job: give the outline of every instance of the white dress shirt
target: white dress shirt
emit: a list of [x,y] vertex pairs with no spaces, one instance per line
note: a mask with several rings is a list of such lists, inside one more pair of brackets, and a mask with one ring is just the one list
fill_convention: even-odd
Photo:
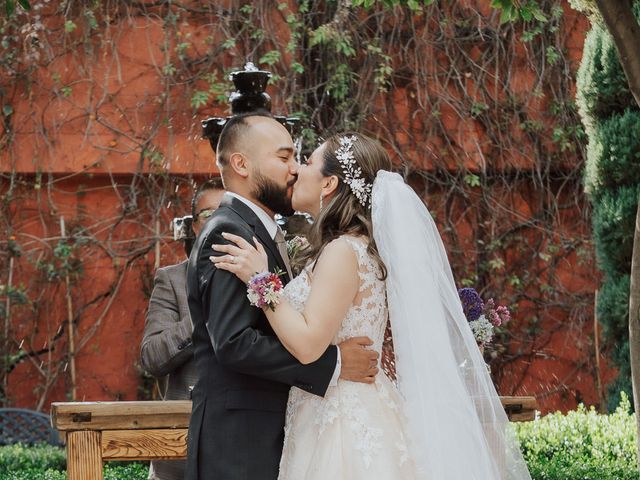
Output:
[[[224,196],[230,196],[237,199],[242,202],[252,210],[260,220],[272,239],[274,239],[277,232],[280,228],[273,218],[259,206],[246,198],[236,193],[227,191]],[[328,386],[336,386],[341,372],[341,360],[340,349],[337,347],[337,356],[336,367],[331,380]]]

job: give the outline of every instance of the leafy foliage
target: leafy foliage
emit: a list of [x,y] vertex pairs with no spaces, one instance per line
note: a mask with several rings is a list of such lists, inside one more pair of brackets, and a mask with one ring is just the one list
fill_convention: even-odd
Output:
[[3,480],[66,480],[67,476],[65,472],[49,468],[45,470],[37,468],[28,468],[9,472],[4,476],[0,477]]
[[[492,0],[491,7],[501,10],[500,23],[513,22],[521,20],[527,22],[534,20],[545,22],[547,18],[541,7],[541,3],[537,0]],[[365,8],[370,8],[378,4],[380,4],[388,8],[403,5],[408,7],[412,10],[419,10],[423,7],[433,4],[435,0],[353,0],[354,6],[361,6]]]
[[[66,454],[63,448],[43,444],[32,446],[16,445],[0,446],[0,480],[66,480]],[[147,463],[135,462],[110,462],[105,464],[103,472],[104,480],[147,480],[149,468]]]
[[640,110],[628,109],[621,114],[616,113],[605,117],[600,117],[591,133],[587,153],[585,185],[588,192],[595,200],[603,192],[621,187],[637,185],[640,174]]
[[534,480],[637,480],[636,455],[635,439],[636,435],[634,417],[630,412],[631,406],[628,397],[623,394],[620,403],[613,414],[600,416],[593,408],[587,409],[581,405],[576,410],[564,415],[559,412],[547,415],[532,422],[514,424],[524,456]]
[[630,263],[634,236],[627,234],[635,228],[636,210],[640,188],[636,186],[609,189],[603,189],[594,205],[593,216],[593,230],[596,243],[596,252],[600,268],[610,277],[631,271],[627,267]]
[[492,0],[492,7],[501,9],[501,23],[523,20],[529,22],[535,19],[544,22],[548,20],[541,8],[540,3],[536,0],[526,0],[522,1],[506,0]]
[[608,407],[613,408],[619,400],[622,392],[632,396],[632,388],[629,380],[631,377],[629,348],[628,327],[630,280],[629,272],[607,274],[599,292],[597,310],[599,320],[603,327],[603,337],[610,346],[612,360],[619,370],[618,377],[608,387],[609,392]]
[[10,472],[20,470],[33,470],[37,469],[44,470],[48,469],[59,470],[64,470],[66,467],[66,459],[64,449],[46,444],[31,446],[27,446],[19,444],[4,446],[0,447],[0,478],[5,478]]
[[[587,128],[593,128],[596,119],[603,119],[615,113],[620,113],[628,108],[637,109],[637,105],[632,96],[611,36],[603,25],[595,23],[585,39],[583,58],[578,71],[577,80],[577,102],[580,113]],[[636,3],[635,7],[640,17],[640,3]]]
[[370,8],[376,5],[376,4],[380,4],[388,8],[401,5],[405,5],[413,10],[417,10],[421,8],[421,6],[427,6],[432,4],[435,0],[354,0],[353,3],[356,6],[361,6],[365,8]]
[[596,4],[596,0],[569,0],[569,4],[570,4],[572,8],[585,14],[591,21],[592,25],[597,24],[604,25],[604,21],[600,12]]
[[23,9],[28,11],[31,7],[30,6],[29,0],[4,0],[5,12],[7,16],[13,15],[16,9],[16,5],[18,5]]
[[[593,204],[593,228],[598,264],[605,274],[597,308],[599,321],[602,323],[606,344],[619,371],[618,377],[610,388],[609,406],[617,400],[621,391],[631,392],[629,359],[628,324],[629,276],[633,245],[633,237],[640,184],[640,111],[630,92],[611,36],[599,22],[595,20],[585,42],[583,58],[578,74],[577,104],[589,138],[585,176],[585,188]],[[640,19],[640,1],[634,0],[633,6],[636,16]],[[582,1],[578,7],[587,10],[594,6],[590,3]]]

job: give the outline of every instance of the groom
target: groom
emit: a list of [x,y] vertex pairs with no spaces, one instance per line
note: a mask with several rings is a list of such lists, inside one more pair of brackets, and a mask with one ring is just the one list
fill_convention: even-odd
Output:
[[337,384],[337,377],[352,381],[371,382],[377,371],[377,353],[366,349],[371,343],[367,338],[351,338],[338,346],[330,346],[316,362],[306,365],[299,363],[280,343],[261,309],[251,306],[246,297],[246,285],[231,273],[216,269],[208,257],[222,254],[212,250],[212,244],[229,243],[220,235],[224,232],[236,234],[251,242],[254,237],[263,244],[267,253],[270,271],[280,268],[284,284],[291,280],[283,233],[273,219],[274,213],[293,214],[291,203],[292,187],[297,177],[294,144],[287,130],[267,113],[255,113],[232,117],[222,131],[217,150],[217,161],[227,193],[197,239],[189,260],[187,279],[188,303],[194,327],[193,340],[198,380],[192,395],[193,403],[188,442],[187,480],[276,480],[283,446],[285,413],[290,386],[294,386],[322,397],[329,386]]

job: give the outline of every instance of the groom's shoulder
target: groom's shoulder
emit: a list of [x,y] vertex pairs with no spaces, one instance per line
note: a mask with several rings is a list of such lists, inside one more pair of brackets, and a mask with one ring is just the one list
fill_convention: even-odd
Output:
[[209,223],[211,223],[213,228],[217,228],[221,226],[225,226],[249,227],[248,221],[236,211],[228,206],[220,206],[210,218]]
[[238,222],[247,223],[234,209],[229,206],[225,205],[221,205],[211,216],[208,221],[208,224],[214,223],[215,224],[219,224],[227,222],[238,223]]
[[224,232],[242,235],[244,233],[251,234],[251,229],[249,224],[238,212],[227,206],[220,206],[208,220],[204,230],[207,237],[213,234],[220,234]]

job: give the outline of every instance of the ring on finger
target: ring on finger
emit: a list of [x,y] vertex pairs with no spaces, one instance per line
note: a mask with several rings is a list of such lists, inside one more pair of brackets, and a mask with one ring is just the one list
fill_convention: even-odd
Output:
[[230,256],[230,260],[229,260],[231,264],[235,263],[236,257],[234,256]]

